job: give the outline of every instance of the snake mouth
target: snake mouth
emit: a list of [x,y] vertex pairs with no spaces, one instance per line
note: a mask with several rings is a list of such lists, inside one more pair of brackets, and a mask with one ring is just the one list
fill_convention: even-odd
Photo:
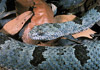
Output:
[[34,34],[29,36],[31,37],[30,38],[34,40],[45,40],[45,41],[54,39],[59,38],[55,35],[53,35],[47,36],[49,35],[45,35],[41,36],[43,35],[40,35],[36,34],[38,35]]

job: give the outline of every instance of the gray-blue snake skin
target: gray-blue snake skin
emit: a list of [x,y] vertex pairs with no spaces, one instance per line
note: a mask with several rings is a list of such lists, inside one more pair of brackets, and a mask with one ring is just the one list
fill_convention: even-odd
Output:
[[[0,66],[5,68],[8,70],[100,70],[100,40],[95,40],[97,41],[91,40],[84,40],[83,39],[82,44],[78,44],[63,46],[52,46],[54,47],[43,46],[31,45],[20,42],[7,36],[2,33],[0,33]],[[76,23],[73,21],[67,22],[60,24],[57,23],[53,24],[47,23],[39,26],[35,26],[29,34],[32,39],[41,40],[50,40],[55,39],[59,37],[71,34],[85,30],[93,26],[96,22],[100,21],[100,13],[94,8],[87,12],[81,19],[82,19],[82,23],[81,25]]]
[[68,46],[50,47],[42,46],[30,45],[22,43],[6,36],[1,33],[0,32],[0,37],[2,40],[0,42],[0,66],[4,67],[8,69],[15,70],[99,70],[100,68],[100,41],[83,40],[83,45],[81,44],[77,44]]
[[67,35],[76,33],[87,29],[92,27],[94,24],[100,20],[100,12],[99,12],[95,9],[94,8],[90,10],[81,18],[79,18],[83,21],[80,23],[76,23],[73,21],[71,21],[63,23],[57,23],[51,24],[53,23],[49,24],[51,23],[47,23],[37,26],[36,26],[30,31],[29,36],[32,38],[30,39],[37,40],[50,40],[55,39],[59,37]]

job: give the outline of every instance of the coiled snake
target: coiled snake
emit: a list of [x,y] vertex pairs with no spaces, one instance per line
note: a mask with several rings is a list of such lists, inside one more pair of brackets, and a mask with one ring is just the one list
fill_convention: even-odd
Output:
[[[91,40],[84,40],[83,39],[82,44],[77,44],[66,46],[59,46],[53,47],[39,46],[26,44],[15,40],[1,33],[0,34],[0,66],[4,67],[8,69],[17,70],[99,70],[100,68],[100,42],[98,39],[97,41]],[[98,12],[97,7],[93,9],[92,9],[85,14],[81,19],[82,19],[82,24],[77,24],[73,21],[60,24],[44,24],[39,26],[35,26],[30,33],[30,37],[33,39],[44,40],[49,40],[58,38],[58,37],[67,35],[82,31],[87,29],[91,27],[100,20],[100,13]],[[39,29],[41,30],[37,30],[37,28]]]

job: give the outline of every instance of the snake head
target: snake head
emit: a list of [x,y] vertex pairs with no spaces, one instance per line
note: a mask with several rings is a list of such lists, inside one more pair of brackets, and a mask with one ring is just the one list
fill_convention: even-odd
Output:
[[34,40],[50,40],[55,39],[61,36],[62,32],[59,31],[59,30],[61,27],[61,25],[56,23],[52,24],[54,23],[46,23],[38,26],[34,26],[34,27],[29,33],[30,38]]
[[72,21],[61,23],[47,23],[37,26],[34,27],[29,33],[30,38],[34,40],[52,40],[62,36],[72,34],[77,33],[92,27],[95,23],[99,21],[100,20],[99,16],[100,18],[100,13],[98,12],[96,11],[98,10],[92,9],[86,13],[81,19],[82,19],[81,23],[82,22],[81,26],[80,24],[77,23],[79,22]]

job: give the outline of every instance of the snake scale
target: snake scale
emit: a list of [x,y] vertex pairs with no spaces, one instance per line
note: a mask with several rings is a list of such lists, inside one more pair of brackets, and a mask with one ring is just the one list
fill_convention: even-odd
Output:
[[[99,70],[100,68],[100,42],[99,40],[93,41],[95,40],[84,40],[83,39],[82,44],[78,44],[63,46],[52,46],[54,47],[43,46],[31,45],[23,43],[12,38],[2,33],[0,33],[0,66],[3,67],[8,70]],[[100,20],[100,14],[97,6],[96,8],[94,8],[89,11],[81,18],[82,22],[81,24],[77,24],[73,21],[67,22],[60,24],[57,23],[53,24],[47,23],[39,26],[35,26],[29,34],[32,39],[45,40],[50,40],[55,39],[59,37],[71,34],[85,30],[88,28],[92,27],[95,24]],[[37,28],[39,29],[41,30],[37,30]]]
[[42,25],[38,26],[36,26],[30,31],[29,36],[32,38],[30,39],[39,40],[50,40],[55,39],[59,37],[67,35],[76,33],[87,29],[92,27],[95,23],[99,21],[100,20],[99,16],[100,17],[99,9],[97,8],[100,8],[100,6],[97,6],[97,7],[90,10],[81,18],[79,19],[83,21],[78,22],[74,22],[78,20],[76,19],[75,21],[71,21],[63,23],[60,24],[60,23],[51,24],[53,23],[49,24],[51,23],[46,23]]
[[78,44],[66,46],[52,47],[40,46],[24,44],[24,43],[17,41],[1,33],[0,34],[0,40],[1,38],[0,43],[0,66],[4,67],[8,69],[15,70],[99,70],[100,68],[100,63],[99,65],[100,59],[100,41],[83,40],[82,44]]

